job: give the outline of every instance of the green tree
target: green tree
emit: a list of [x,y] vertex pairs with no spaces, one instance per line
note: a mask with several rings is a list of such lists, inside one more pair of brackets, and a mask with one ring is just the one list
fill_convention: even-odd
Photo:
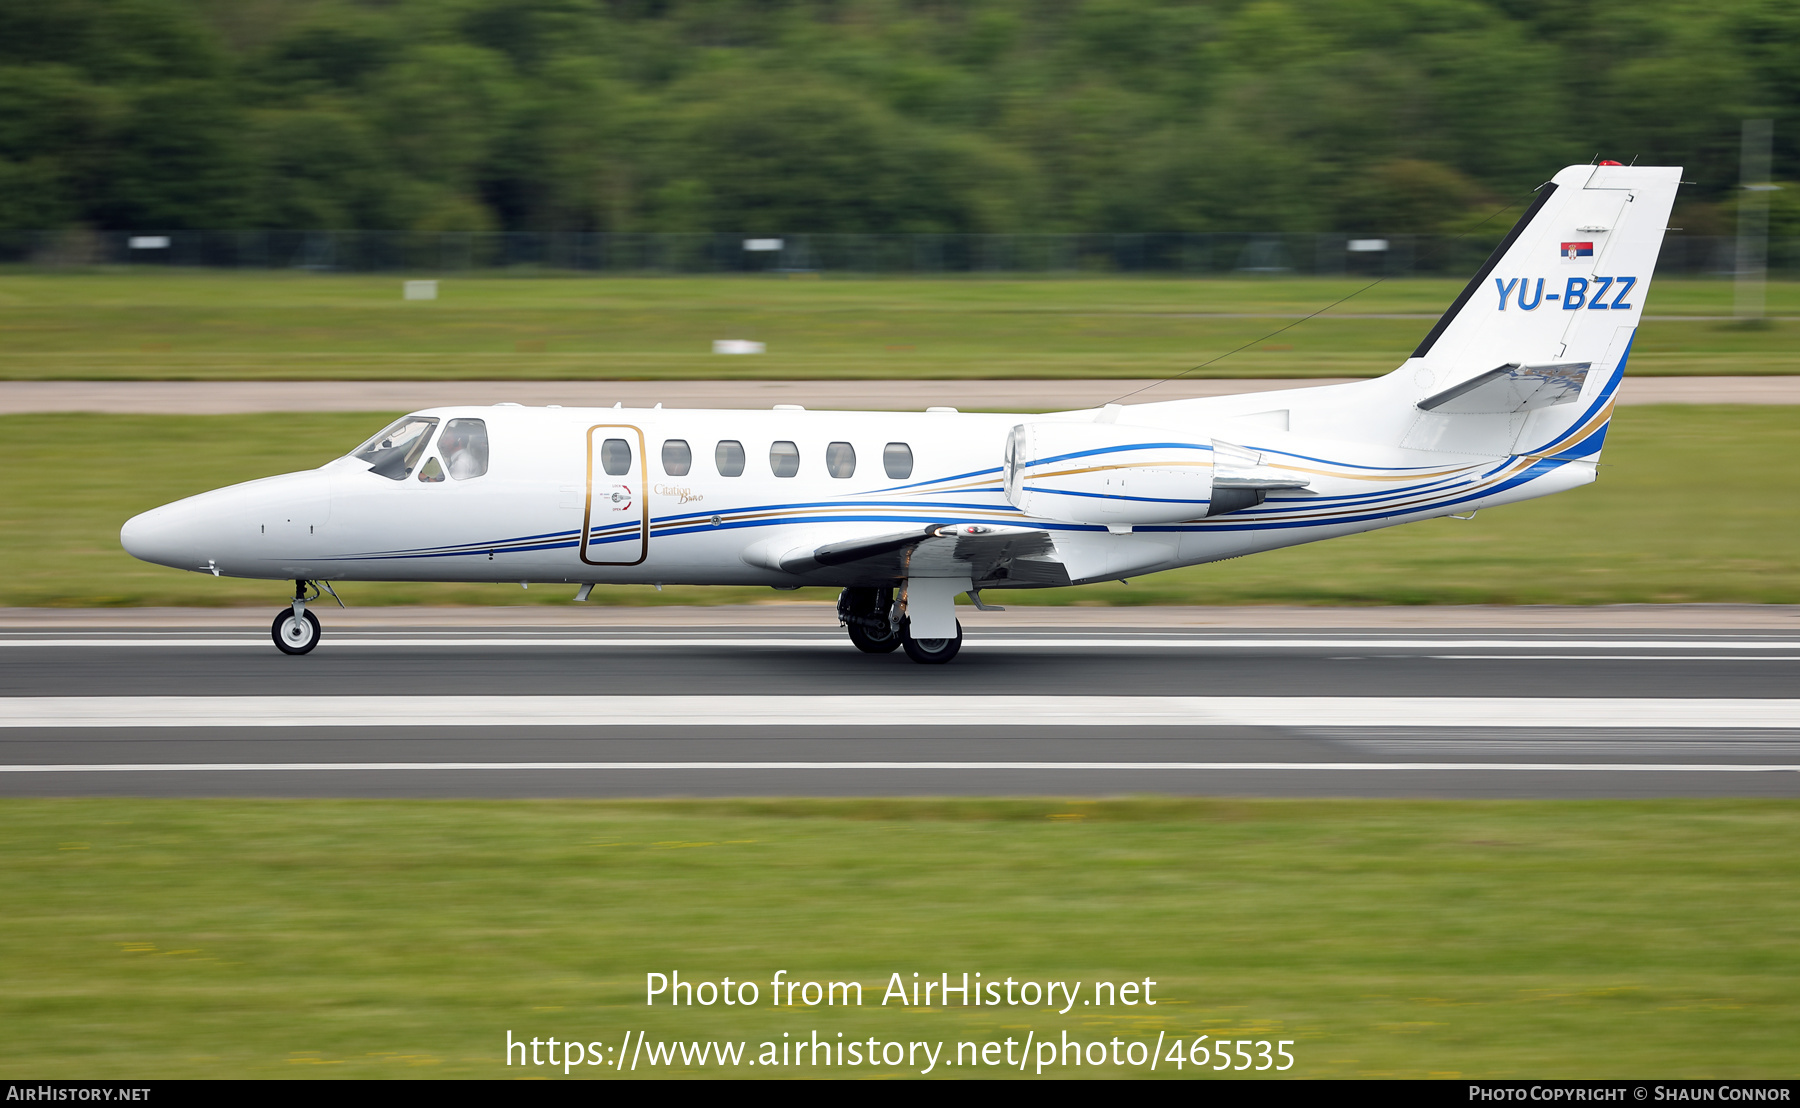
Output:
[[1456,230],[1475,210],[1494,207],[1494,198],[1466,175],[1441,163],[1408,159],[1400,159],[1372,166],[1351,180],[1341,192],[1336,224],[1345,231],[1442,232]]
[[0,227],[15,229],[58,228],[77,222],[87,214],[89,194],[99,179],[109,137],[121,108],[115,96],[86,82],[78,72],[61,63],[0,67]]
[[241,226],[247,213],[252,171],[243,140],[243,116],[222,82],[176,79],[133,90],[104,162],[103,177],[89,209],[94,219],[104,226],[131,228],[192,229]]
[[691,225],[700,207],[710,228],[748,231],[873,232],[977,231],[1013,229],[1028,197],[1030,178],[1022,163],[975,136],[953,136],[910,121],[851,91],[819,83],[760,84],[753,93],[734,84],[731,95],[709,98],[688,108],[676,126],[677,140],[664,147],[670,170],[654,199],[650,217]]
[[0,225],[131,227],[276,226],[584,230],[1392,230],[1457,227],[1488,197],[1518,197],[1561,165],[1598,154],[1688,166],[1687,211],[1717,213],[1731,200],[1741,119],[1775,118],[1777,176],[1800,179],[1800,7],[1792,0],[1751,0],[1709,7],[1676,0],[773,0],[323,0],[251,6],[220,0],[7,0],[0,4]]

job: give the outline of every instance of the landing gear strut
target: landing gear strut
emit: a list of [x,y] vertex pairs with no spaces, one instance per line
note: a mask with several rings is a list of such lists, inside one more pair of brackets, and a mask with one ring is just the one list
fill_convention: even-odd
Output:
[[893,592],[892,588],[847,588],[841,593],[838,603],[838,615],[852,642],[860,651],[868,653],[889,653],[901,646],[902,634],[892,621]]
[[[271,626],[271,635],[276,646],[285,654],[302,655],[311,651],[318,643],[321,633],[320,622],[314,614],[306,609],[307,602],[322,595],[317,586],[305,580],[296,580],[294,597],[291,607],[278,613]],[[308,585],[312,586],[309,596]]]

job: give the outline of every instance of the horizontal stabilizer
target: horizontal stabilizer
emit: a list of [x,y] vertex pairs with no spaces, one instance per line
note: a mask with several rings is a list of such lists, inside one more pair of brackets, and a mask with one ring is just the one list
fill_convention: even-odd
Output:
[[1419,401],[1418,409],[1446,415],[1469,414],[1511,414],[1575,402],[1579,398],[1591,367],[1590,361],[1545,365],[1524,365],[1512,363],[1495,368]]

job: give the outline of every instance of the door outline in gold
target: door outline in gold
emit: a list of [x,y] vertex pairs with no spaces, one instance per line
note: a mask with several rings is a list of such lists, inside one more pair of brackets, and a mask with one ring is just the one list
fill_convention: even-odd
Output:
[[[641,429],[633,425],[619,424],[591,425],[587,431],[587,482],[579,557],[585,564],[600,566],[637,566],[647,561],[650,530],[650,508],[647,488],[643,487],[648,465],[644,435]],[[627,561],[597,561],[588,557],[589,540],[592,530],[592,518],[595,453],[595,431],[622,430],[632,432],[636,437],[638,445],[636,466],[640,487],[635,491],[640,507],[640,537],[637,558]]]

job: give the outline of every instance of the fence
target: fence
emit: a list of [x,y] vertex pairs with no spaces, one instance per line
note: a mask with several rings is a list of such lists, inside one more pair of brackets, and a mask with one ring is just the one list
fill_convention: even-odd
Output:
[[[0,231],[0,263],[42,267],[92,266],[158,266],[363,272],[439,273],[490,270],[618,274],[836,273],[843,274],[1052,274],[1101,273],[1181,275],[1284,274],[1398,276],[1408,274],[1459,276],[1476,271],[1502,233],[1478,236],[1266,233],[1001,234],[803,234],[757,237],[728,233],[637,233],[559,232],[432,233],[345,230],[339,231]],[[1667,235],[1656,272],[1684,276],[1731,275],[1735,270],[1735,237]],[[1771,274],[1800,276],[1800,239],[1784,238],[1769,243],[1768,266]]]

